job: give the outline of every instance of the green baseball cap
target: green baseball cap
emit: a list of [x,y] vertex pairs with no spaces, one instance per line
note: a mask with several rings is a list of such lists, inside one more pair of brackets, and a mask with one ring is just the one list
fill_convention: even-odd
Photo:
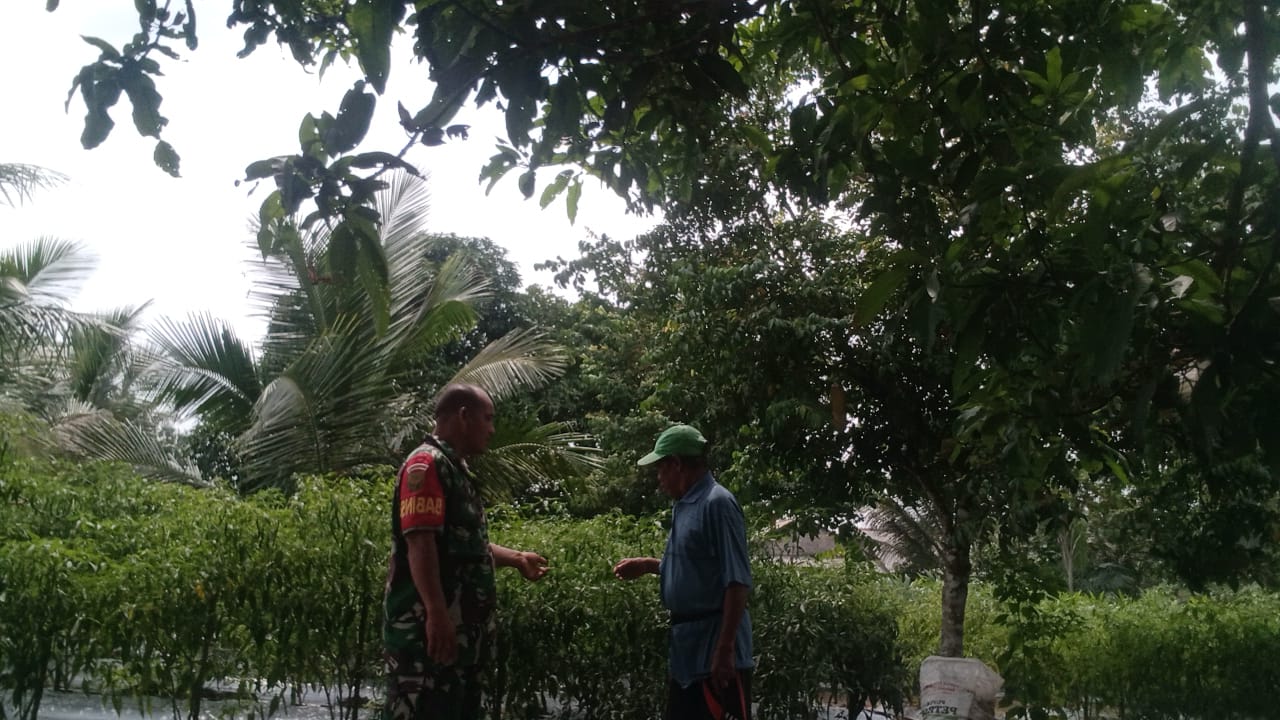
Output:
[[704,436],[694,427],[687,425],[675,425],[665,430],[658,436],[653,451],[640,459],[637,464],[641,466],[647,466],[669,456],[701,456],[704,452],[707,442]]

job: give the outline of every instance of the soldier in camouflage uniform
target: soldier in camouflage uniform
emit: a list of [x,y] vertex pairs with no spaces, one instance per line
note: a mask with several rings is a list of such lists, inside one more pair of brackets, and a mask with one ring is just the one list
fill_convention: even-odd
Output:
[[515,567],[529,580],[539,580],[546,571],[547,561],[535,553],[515,551],[489,542],[483,504],[466,460],[486,449],[493,432],[494,407],[486,391],[472,385],[450,385],[441,392],[436,405],[436,433],[414,450],[399,471],[391,515],[393,542],[385,594],[384,638],[389,681],[384,717],[388,720],[474,719],[480,716],[483,673],[493,659],[496,591],[494,571],[497,566]]

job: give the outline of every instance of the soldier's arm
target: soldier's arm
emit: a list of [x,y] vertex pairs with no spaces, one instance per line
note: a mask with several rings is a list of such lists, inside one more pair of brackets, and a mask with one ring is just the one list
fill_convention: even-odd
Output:
[[409,533],[405,537],[408,548],[408,562],[413,582],[424,605],[426,613],[426,630],[429,655],[440,664],[451,664],[456,658],[456,632],[449,616],[443,593],[436,542],[436,533],[426,530]]
[[405,539],[408,546],[408,555],[409,565],[414,584],[429,616],[435,612],[445,614],[447,609],[443,594],[440,575],[438,554],[436,546],[436,533],[429,531],[418,531],[406,535]]
[[546,573],[548,561],[537,553],[514,550],[491,542],[489,546],[496,567],[515,567],[527,580],[538,580]]
[[426,612],[425,628],[428,654],[438,663],[451,664],[456,656],[456,633],[444,598],[439,556],[438,537],[444,526],[444,491],[434,465],[434,458],[427,453],[408,460],[405,479],[402,484],[399,513],[407,548],[407,559],[412,580]]

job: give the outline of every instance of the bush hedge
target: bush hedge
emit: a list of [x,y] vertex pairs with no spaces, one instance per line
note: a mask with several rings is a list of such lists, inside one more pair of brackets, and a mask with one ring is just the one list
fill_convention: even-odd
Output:
[[[43,688],[70,689],[73,680],[111,700],[169,698],[174,717],[199,718],[208,685],[230,682],[241,699],[238,714],[270,715],[308,688],[330,694],[337,714],[354,718],[361,710],[349,700],[368,688],[381,688],[380,607],[388,541],[390,481],[308,478],[290,498],[267,493],[243,499],[226,492],[144,482],[120,467],[20,461],[0,468],[0,658],[5,703],[16,718],[34,717]],[[665,663],[665,623],[654,578],[623,584],[611,576],[611,565],[622,556],[660,553],[665,533],[659,519],[606,516],[584,521],[525,517],[500,509],[492,513],[491,533],[496,542],[542,551],[555,568],[543,582],[529,585],[512,572],[499,572],[500,661],[488,703],[492,717],[530,718],[566,709],[591,718],[648,718],[660,714]],[[797,708],[816,706],[821,698],[897,698],[904,678],[889,607],[843,572],[761,564],[753,611],[761,669],[756,682],[761,718],[796,717]]]
[[[236,697],[223,711],[242,716],[272,716],[309,689],[329,695],[335,717],[369,716],[368,696],[381,691],[380,617],[389,528],[389,479],[308,478],[289,498],[269,492],[245,499],[228,492],[146,482],[111,465],[13,460],[0,463],[0,718],[34,718],[46,688],[90,690],[119,707],[124,699],[164,698],[174,718],[207,715],[206,692],[214,684]],[[1235,718],[1272,717],[1280,681],[1280,599],[1257,589],[1196,595],[1161,589],[1136,599],[1065,596],[1042,603],[1031,625],[1004,626],[1002,610],[984,585],[971,589],[967,618],[967,650],[1006,674],[1006,702],[1028,715]],[[499,573],[500,659],[486,706],[493,718],[531,718],[568,713],[585,718],[650,718],[660,716],[665,660],[664,618],[654,577],[623,584],[612,577],[611,566],[620,557],[661,552],[664,517],[633,518],[614,514],[583,521],[495,508],[490,517],[495,542],[539,551],[551,560],[552,574],[532,585],[508,570]],[[755,560],[756,587],[751,602],[758,667],[753,688],[761,719],[813,717],[825,702],[857,707],[868,701],[898,707],[913,694],[918,663],[937,646],[939,586],[935,580],[907,582],[874,575],[852,564],[790,565],[761,556]]]
[[1136,720],[1175,718],[1256,719],[1280,716],[1280,598],[1253,587],[1194,595],[1166,587],[1146,592],[1140,598],[1106,598],[1072,594],[1046,601],[1039,609],[1059,631],[1046,634],[1030,644],[1007,672],[1011,693],[1032,712],[1026,714],[1091,718],[1111,716]]

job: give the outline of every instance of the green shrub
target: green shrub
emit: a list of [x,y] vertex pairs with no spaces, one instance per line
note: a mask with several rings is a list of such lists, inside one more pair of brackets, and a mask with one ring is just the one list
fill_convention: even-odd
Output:
[[[381,599],[389,541],[390,479],[303,478],[294,494],[266,493],[245,499],[228,492],[146,482],[118,466],[21,459],[0,466],[0,717],[33,718],[46,687],[66,688],[75,676],[119,705],[125,698],[169,697],[174,718],[206,715],[201,691],[209,682],[235,680],[240,703],[231,712],[271,715],[305,688],[323,690],[334,702],[334,717],[356,718],[362,688],[381,686]],[[1249,718],[1271,717],[1280,679],[1280,598],[1256,589],[1191,596],[1163,589],[1136,599],[1067,595],[1046,602],[1006,627],[988,586],[971,586],[966,617],[966,650],[1006,675],[1007,697],[1027,713],[1071,712],[1081,716]],[[491,717],[532,718],[571,711],[582,717],[635,720],[659,716],[664,694],[666,621],[654,577],[619,583],[610,570],[619,557],[661,554],[665,518],[606,515],[587,520],[528,515],[496,507],[490,515],[493,541],[546,555],[553,569],[541,583],[527,583],[512,571],[499,572],[499,656],[488,704]],[[758,664],[754,687],[760,719],[812,717],[824,702],[899,704],[914,694],[919,664],[938,644],[940,586],[934,579],[907,582],[861,572],[855,564],[804,566],[757,558],[751,606]]]
[[1280,597],[1251,587],[1240,591],[1220,591],[1205,595],[1186,595],[1167,589],[1149,591],[1139,598],[1069,595],[1043,603],[1040,612],[1061,619],[1057,633],[1044,633],[1030,662],[1022,662],[1009,678],[1012,697],[1030,707],[1097,717],[1103,709],[1126,718],[1258,718],[1275,716],[1274,700],[1280,690]]
[[754,570],[757,585],[752,597],[754,640],[758,663],[753,692],[760,704],[758,714],[762,719],[815,717],[818,706],[833,701],[851,707],[861,707],[869,701],[901,708],[905,691],[912,683],[900,651],[892,606],[867,578],[835,568],[759,562]]
[[[896,578],[880,576],[865,580],[890,607],[892,615],[896,618],[898,646],[904,660],[908,677],[912,679],[908,695],[914,696],[920,666],[925,658],[937,652],[941,630],[941,580],[925,578],[908,581]],[[965,616],[965,656],[979,659],[998,670],[998,660],[1008,643],[1008,630],[997,622],[999,611],[998,603],[988,585],[976,581],[970,585]]]
[[537,551],[549,559],[551,571],[540,583],[528,583],[511,571],[499,572],[499,663],[490,710],[496,716],[522,718],[541,717],[545,711],[573,706],[597,718],[649,718],[659,716],[665,687],[665,616],[660,606],[656,579],[648,576],[629,583],[620,582],[612,575],[612,565],[623,557],[661,554],[665,533],[657,522],[607,514],[583,521],[531,519],[494,513],[491,540],[508,547]]

